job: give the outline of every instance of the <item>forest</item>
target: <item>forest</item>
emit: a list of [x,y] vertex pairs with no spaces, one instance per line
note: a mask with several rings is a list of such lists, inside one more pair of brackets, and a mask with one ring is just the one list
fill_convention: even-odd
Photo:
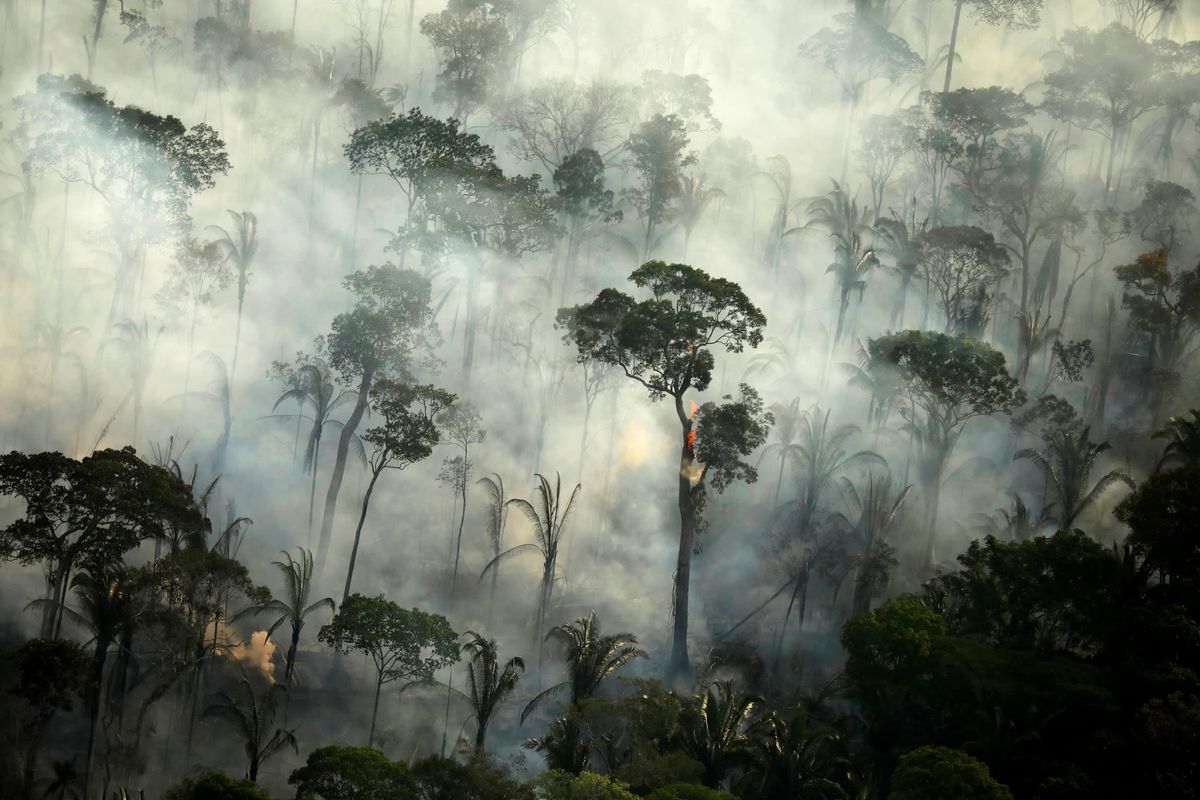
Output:
[[1189,800],[1200,794],[1200,1],[1163,0],[2,0],[0,33],[0,798],[44,800]]

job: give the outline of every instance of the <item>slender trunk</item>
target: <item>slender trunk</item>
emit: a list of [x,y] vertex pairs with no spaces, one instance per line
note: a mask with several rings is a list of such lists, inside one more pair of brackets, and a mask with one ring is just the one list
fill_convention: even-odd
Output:
[[936,529],[939,513],[940,495],[943,467],[943,460],[939,459],[938,463],[934,468],[934,473],[927,488],[927,537],[926,558],[927,566],[933,567],[935,554]]
[[84,796],[87,797],[92,774],[96,730],[103,690],[103,677],[109,642],[105,639],[98,639],[96,646],[96,652],[93,659],[93,692],[89,704],[89,729],[85,760],[84,787]]
[[460,523],[458,527],[451,591],[452,596],[456,593],[457,585],[457,579],[460,561],[462,537],[465,521],[465,513],[467,501],[466,486],[466,473],[467,465],[466,454],[464,450],[464,474],[460,486]]
[[373,746],[374,735],[375,731],[383,677],[381,673],[377,679],[377,681],[368,740],[368,747]]
[[256,783],[258,773],[260,764],[259,761],[259,755],[256,750],[251,756],[248,772],[248,778],[251,783]]
[[330,545],[333,524],[336,513],[337,501],[344,475],[350,442],[366,410],[370,390],[374,375],[374,369],[367,369],[363,373],[355,406],[341,430],[324,506],[322,527],[318,543],[318,550],[315,562],[316,566],[315,574],[319,578],[322,572]]
[[1109,148],[1105,181],[1105,197],[1108,198],[1112,188],[1112,182],[1118,142],[1118,133],[1119,129],[1118,124],[1114,121],[1110,129]]
[[773,504],[772,502],[773,507],[777,507],[778,505],[785,468],[785,457],[786,451],[781,451],[779,468],[777,482],[774,493]]
[[22,799],[31,800],[34,785],[38,756],[46,727],[50,717],[39,715],[28,731],[28,736],[23,773],[23,788]]
[[690,661],[687,643],[691,561],[697,530],[698,520],[691,474],[694,458],[689,438],[692,428],[692,422],[684,412],[681,396],[676,398],[676,408],[683,427],[683,431],[678,480],[678,506],[681,524],[674,592],[674,615],[671,654],[667,672],[675,682],[685,680],[690,674]]
[[957,39],[962,10],[965,0],[956,0],[955,13],[952,29],[947,58],[947,64],[943,92],[950,92],[953,66],[956,53]]
[[240,344],[240,338],[242,325],[244,296],[244,289],[239,293],[237,313],[235,325],[235,340],[228,382],[231,397],[234,384],[239,356]]
[[359,519],[356,529],[347,574],[342,603],[343,607],[349,598],[361,535],[368,509],[370,499],[379,476],[381,475],[384,467],[381,467],[373,471],[372,476],[364,495]]
[[320,441],[323,431],[319,431],[316,436],[316,440],[314,446],[314,455],[311,467],[312,474],[310,481],[310,499],[308,511],[308,547],[312,546],[311,540],[315,500],[315,494],[319,461]]

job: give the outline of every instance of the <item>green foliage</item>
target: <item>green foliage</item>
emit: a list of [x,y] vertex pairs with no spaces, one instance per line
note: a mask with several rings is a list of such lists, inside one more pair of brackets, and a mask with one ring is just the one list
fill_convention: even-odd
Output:
[[681,194],[684,168],[695,163],[695,156],[687,150],[689,139],[684,122],[675,115],[657,114],[642,124],[629,138],[628,149],[638,183],[625,191],[624,197],[635,209],[645,228],[643,255],[648,257],[656,242],[655,233],[659,225],[673,222],[673,201]]
[[766,318],[736,283],[686,265],[649,261],[628,276],[637,287],[649,291],[651,298],[639,301],[615,289],[605,289],[590,303],[559,311],[558,321],[566,331],[566,340],[576,346],[580,361],[592,359],[620,367],[626,375],[644,385],[653,400],[668,395],[678,399],[691,388],[702,392],[711,382],[715,359],[711,351],[719,346],[728,352],[739,353],[747,346],[756,347],[761,341]]
[[375,413],[378,423],[363,434],[363,440],[376,450],[370,459],[379,468],[403,469],[428,457],[441,437],[435,419],[454,402],[457,396],[431,385],[414,385],[383,379],[375,383],[371,389],[371,408]]
[[846,668],[847,678],[864,685],[888,682],[902,684],[926,675],[932,666],[939,638],[945,635],[947,627],[942,617],[915,596],[905,596],[888,601],[879,608],[852,618],[843,628],[842,643],[849,656]]
[[734,795],[727,792],[709,788],[700,784],[690,783],[674,783],[658,789],[646,796],[648,800],[735,800]]
[[1200,466],[1187,466],[1156,473],[1145,481],[1115,509],[1115,516],[1132,530],[1127,541],[1149,568],[1178,580],[1188,580],[1194,583],[1200,572],[1200,542],[1196,522],[1200,517]]
[[464,764],[453,759],[432,756],[427,758],[414,761],[409,764],[409,773],[417,788],[414,800],[534,800],[535,795],[529,787],[517,783],[502,769],[488,762],[485,758],[477,757]]
[[310,753],[304,766],[292,772],[287,782],[296,786],[296,800],[410,800],[414,797],[415,787],[406,764],[389,760],[381,751],[372,748],[328,746],[319,748]]
[[961,751],[943,747],[927,746],[912,751],[902,756],[892,780],[891,800],[962,800],[967,797],[982,800],[1012,800],[1013,796],[1009,789],[995,780],[983,763]]
[[270,800],[270,796],[265,791],[249,781],[232,778],[220,772],[210,771],[198,779],[188,778],[168,789],[164,795],[164,800]]
[[89,688],[91,657],[77,644],[68,640],[35,638],[27,641],[6,656],[14,664],[19,676],[18,683],[10,692],[24,699],[39,715],[47,717],[57,711],[70,711],[76,698],[83,695]]
[[[414,349],[424,341],[427,325],[431,318],[429,280],[416,272],[387,264],[352,273],[343,284],[355,297],[354,309],[337,315],[333,320],[327,342],[330,366],[339,373],[345,383],[358,384],[364,376],[375,376],[384,371],[403,374]],[[367,381],[364,388],[369,389],[371,381]]]
[[554,770],[550,770],[534,779],[531,783],[537,797],[546,800],[635,800],[636,796],[630,792],[627,785],[610,777],[587,771],[576,774]]
[[696,457],[704,466],[704,474],[719,493],[736,480],[754,484],[758,475],[756,467],[744,460],[766,442],[770,427],[774,422],[773,414],[764,410],[763,403],[758,392],[743,382],[739,387],[739,397],[735,401],[732,395],[725,395],[722,403],[706,402],[700,407],[693,448]]
[[372,598],[353,593],[341,607],[331,622],[321,628],[318,637],[320,641],[344,653],[355,651],[368,655],[376,667],[378,683],[383,684],[398,680],[426,683],[432,681],[435,672],[459,661],[457,635],[443,616],[414,609],[405,609],[381,596]]

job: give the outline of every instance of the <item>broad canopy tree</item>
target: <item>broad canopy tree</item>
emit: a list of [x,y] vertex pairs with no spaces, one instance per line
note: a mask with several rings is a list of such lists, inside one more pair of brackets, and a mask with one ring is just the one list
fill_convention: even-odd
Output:
[[378,378],[406,376],[413,353],[426,342],[431,318],[429,280],[413,271],[399,268],[389,263],[353,273],[343,283],[355,297],[353,309],[335,316],[326,343],[329,363],[343,383],[356,389],[355,404],[341,429],[325,503],[316,559],[317,574],[321,574],[329,548],[339,495],[351,442],[370,402],[371,390]]
[[735,354],[760,343],[767,318],[737,284],[688,265],[649,261],[632,272],[629,279],[650,296],[642,301],[613,288],[603,289],[592,302],[559,311],[558,321],[566,330],[565,340],[576,347],[579,359],[613,364],[646,389],[651,400],[671,399],[680,427],[680,456],[678,468],[678,505],[681,523],[674,595],[674,623],[670,672],[681,677],[690,669],[687,640],[691,561],[700,531],[707,479],[718,492],[736,480],[755,481],[756,469],[742,460],[765,442],[768,427],[773,421],[754,389],[742,384],[740,397],[689,409],[684,403],[689,391],[705,391],[712,381],[716,349]]
[[459,647],[456,634],[443,616],[414,609],[405,609],[381,596],[371,598],[354,593],[343,604],[331,622],[321,628],[317,638],[341,653],[360,652],[370,657],[376,671],[376,684],[368,747],[373,744],[381,689],[385,684],[398,681],[409,683],[430,683],[437,671],[459,661]]
[[1024,394],[1006,368],[1004,355],[983,342],[963,335],[955,336],[934,332],[909,330],[869,340],[867,346],[868,359],[866,370],[875,380],[875,386],[886,386],[901,401],[900,412],[921,453],[921,475],[925,490],[927,543],[926,556],[928,564],[933,564],[939,498],[945,467],[966,424],[975,417],[1009,412],[1024,402]]

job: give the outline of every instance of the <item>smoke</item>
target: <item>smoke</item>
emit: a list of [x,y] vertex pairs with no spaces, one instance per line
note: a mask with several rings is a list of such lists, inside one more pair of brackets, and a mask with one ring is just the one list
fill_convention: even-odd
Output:
[[[388,245],[404,219],[405,199],[384,176],[351,176],[342,148],[355,126],[354,114],[330,100],[345,80],[369,76],[392,107],[449,116],[451,107],[434,99],[437,55],[418,30],[408,37],[406,3],[395,5],[379,63],[363,67],[356,27],[376,25],[378,2],[299,3],[295,53],[271,66],[261,41],[219,71],[198,51],[195,24],[221,3],[145,3],[145,18],[172,38],[153,54],[108,10],[91,77],[115,101],[217,129],[233,167],[190,202],[191,232],[207,242],[215,225],[230,230],[229,210],[257,215],[260,241],[244,299],[237,373],[230,380],[238,301],[231,285],[203,307],[192,344],[189,320],[156,301],[175,257],[174,236],[149,243],[137,265],[141,282],[125,333],[106,319],[119,259],[114,222],[100,193],[48,170],[23,183],[20,114],[5,110],[0,227],[6,258],[0,266],[0,448],[85,454],[97,447],[135,446],[146,457],[174,436],[181,465],[211,481],[229,410],[230,437],[211,514],[222,523],[229,504],[253,522],[237,554],[257,582],[282,591],[273,562],[280,550],[315,549],[337,433],[327,434],[316,469],[315,523],[307,519],[313,477],[302,469],[308,422],[267,376],[271,364],[308,351],[352,301],[341,280],[354,270],[400,258]],[[494,605],[482,568],[493,556],[485,532],[485,496],[474,480],[497,472],[511,497],[532,497],[535,471],[584,488],[562,545],[551,625],[597,612],[608,630],[634,631],[653,658],[629,669],[659,675],[669,649],[672,585],[678,546],[678,422],[673,408],[616,372],[588,411],[584,374],[553,322],[558,306],[584,302],[607,285],[626,290],[640,231],[632,208],[623,221],[583,243],[578,279],[562,299],[551,279],[563,253],[543,252],[489,264],[455,253],[426,266],[433,283],[441,367],[418,374],[479,408],[488,439],[473,448],[460,572],[451,579],[459,511],[453,491],[436,479],[451,448],[380,480],[364,523],[353,590],[446,614],[457,631],[483,630],[531,666],[514,706],[559,677],[556,652],[547,644],[542,675],[530,630],[542,568],[539,556],[523,554],[502,563]],[[847,130],[856,141],[866,118],[914,105],[922,88],[940,88],[942,69],[871,82],[852,109],[838,80],[797,48],[849,8],[842,1],[563,0],[554,23],[524,51],[513,78],[468,119],[467,128],[494,147],[504,174],[552,176],[542,163],[519,159],[501,119],[514,99],[551,81],[610,81],[638,88],[648,70],[703,76],[711,90],[711,114],[690,119],[692,171],[722,190],[686,244],[680,229],[665,237],[654,254],[736,281],[767,315],[766,339],[756,351],[719,355],[712,386],[694,400],[716,400],[747,380],[771,402],[832,410],[832,425],[856,425],[846,449],[878,451],[898,487],[920,482],[911,439],[894,419],[880,430],[868,418],[869,394],[848,381],[862,341],[890,330],[899,281],[880,269],[851,301],[842,342],[833,343],[839,297],[827,268],[834,251],[826,231],[805,225],[807,204],[841,178]],[[788,577],[772,535],[777,478],[783,503],[796,495],[794,471],[763,458],[758,482],[708,496],[707,524],[693,568],[692,633],[700,651],[772,595]],[[979,515],[1008,507],[1010,490],[1044,503],[1047,485],[1011,456],[1035,441],[1002,420],[973,420],[958,443],[944,483],[937,549],[944,566],[978,534]],[[1064,31],[1111,22],[1109,5],[1050,0],[1038,29],[1009,31],[964,14],[954,86],[1002,85],[1036,98]],[[38,72],[87,73],[93,2],[48,3],[44,49],[37,57],[38,4],[7,4],[0,93],[9,100],[33,92]],[[779,636],[802,652],[806,681],[837,660],[839,627],[849,589],[814,579],[806,623],[785,622],[786,595],[738,631],[769,656]],[[306,751],[331,736],[357,738],[370,701],[348,693],[315,639],[324,616],[305,627],[298,676],[311,703],[290,706]],[[468,712],[454,701],[446,724],[443,694],[427,701],[385,694],[383,726],[397,732],[389,753],[405,756],[460,728]],[[340,597],[368,473],[352,456],[340,497],[329,560],[311,598]],[[1120,295],[1110,266],[1128,262],[1141,243],[1131,239],[1114,246],[1077,292],[1078,308],[1063,325],[1067,338],[1103,341],[1104,298]],[[949,38],[948,4],[893,1],[894,29],[928,64]],[[919,586],[920,501],[913,495],[893,536],[902,562],[888,589],[892,594]],[[1062,177],[1093,207],[1102,142],[1075,128]],[[36,623],[18,609],[44,591],[37,568],[5,563],[1,603],[30,631]],[[273,680],[276,643],[255,630],[230,655]],[[292,1],[244,2],[253,30],[289,33]],[[480,329],[472,373],[462,371],[469,278],[480,284]],[[899,208],[925,189],[915,166],[898,170],[884,205]],[[1101,539],[1119,535],[1109,517],[1116,488],[1076,523]],[[1010,307],[1003,307],[983,336],[1014,358]],[[856,147],[849,148],[848,185],[860,204],[871,196]],[[1195,5],[1185,3],[1164,32],[1181,41],[1200,24]],[[509,756],[529,732],[503,718],[493,744]],[[510,512],[503,547],[533,541],[527,521]],[[604,175],[617,195],[633,181],[619,154]],[[831,513],[848,511],[843,487],[835,481],[822,500]],[[920,323],[922,297],[909,294],[907,325]],[[347,669],[352,685],[371,682],[357,658]],[[1138,402],[1132,392],[1113,399],[1114,418]],[[415,20],[445,7],[435,0],[417,0]],[[838,475],[860,485],[870,469],[858,464]],[[1098,470],[1134,457],[1117,446]],[[1196,132],[1187,130],[1176,148],[1195,152]],[[22,511],[0,499],[0,524]],[[619,120],[620,139],[639,122],[633,113]],[[1038,113],[1033,128],[1064,127]],[[772,227],[782,206],[788,235]]]

